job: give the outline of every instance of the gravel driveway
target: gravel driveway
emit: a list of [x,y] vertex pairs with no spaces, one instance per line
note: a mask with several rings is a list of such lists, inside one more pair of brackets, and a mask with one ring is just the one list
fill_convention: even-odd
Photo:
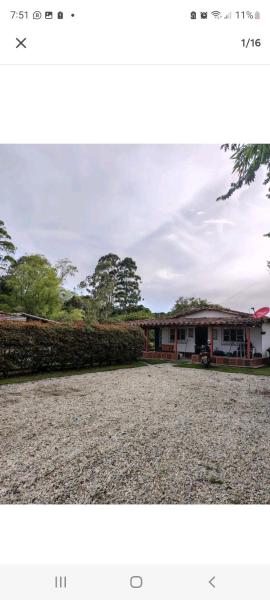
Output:
[[270,503],[270,378],[200,370],[175,368],[170,363],[133,369],[87,374],[0,387],[0,503]]

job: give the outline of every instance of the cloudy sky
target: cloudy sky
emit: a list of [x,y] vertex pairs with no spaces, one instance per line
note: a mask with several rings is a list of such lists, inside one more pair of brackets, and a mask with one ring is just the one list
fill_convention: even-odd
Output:
[[214,145],[127,145],[34,145],[2,145],[0,168],[1,200],[0,219],[4,220],[17,248],[17,256],[27,253],[42,253],[53,263],[59,258],[68,258],[79,267],[79,277],[68,282],[71,288],[93,270],[99,257],[108,252],[117,253],[120,257],[131,256],[136,260],[143,283],[142,287],[144,304],[156,311],[169,310],[179,295],[205,297],[210,301],[245,310],[253,306],[258,307],[270,304],[270,277],[265,264],[270,257],[270,239],[262,236],[270,230],[269,201],[266,197],[266,189],[262,184],[264,173],[260,173],[252,187],[245,189],[225,202],[216,202],[216,197],[225,192],[232,179],[230,157]]

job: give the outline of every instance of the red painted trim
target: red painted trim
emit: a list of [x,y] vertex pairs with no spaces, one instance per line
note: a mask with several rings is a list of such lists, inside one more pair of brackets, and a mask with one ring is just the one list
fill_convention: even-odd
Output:
[[250,328],[246,328],[246,333],[247,347],[247,351],[246,355],[247,359],[250,359],[251,342],[250,337]]
[[[221,365],[226,365],[230,366],[243,367],[247,366],[256,368],[270,363],[269,359],[261,357],[249,359],[245,358],[234,357],[220,356],[214,356],[210,358],[212,364]],[[196,363],[200,362],[200,355],[192,355],[192,363]]]
[[173,352],[157,352],[147,351],[149,352],[144,351],[143,354],[143,358],[149,358],[165,359],[175,361],[177,358],[177,353]]
[[177,328],[175,328],[174,339],[174,351],[177,352]]

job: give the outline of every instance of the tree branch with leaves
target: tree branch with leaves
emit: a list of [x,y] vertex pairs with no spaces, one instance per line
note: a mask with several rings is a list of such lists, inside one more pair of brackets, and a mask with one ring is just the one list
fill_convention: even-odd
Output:
[[[232,153],[230,159],[234,162],[232,173],[237,173],[238,177],[237,182],[232,182],[230,188],[224,195],[220,196],[217,200],[225,200],[231,197],[237,190],[242,188],[243,185],[250,185],[254,182],[257,172],[262,166],[266,166],[266,177],[263,184],[267,186],[270,182],[270,145],[260,144],[225,144],[220,147],[226,152],[231,151]],[[267,197],[270,198],[270,187],[268,190]]]

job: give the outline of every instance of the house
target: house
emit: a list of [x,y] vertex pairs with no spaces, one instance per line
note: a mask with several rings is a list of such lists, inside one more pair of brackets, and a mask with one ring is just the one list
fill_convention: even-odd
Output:
[[[210,346],[211,362],[218,364],[228,364],[242,366],[260,366],[268,361],[270,342],[270,319],[266,317],[258,319],[253,314],[230,309],[210,306],[200,308],[190,309],[177,316],[152,320],[144,320],[135,322],[145,331],[145,347],[143,355],[146,358],[165,358],[174,360],[183,356],[191,357],[193,362],[198,362],[200,349],[202,345]],[[149,336],[150,330],[154,331],[154,335]]]
[[0,322],[7,321],[18,321],[22,322],[37,321],[47,323],[59,323],[55,321],[38,316],[25,313],[9,313],[1,311],[0,312]]

